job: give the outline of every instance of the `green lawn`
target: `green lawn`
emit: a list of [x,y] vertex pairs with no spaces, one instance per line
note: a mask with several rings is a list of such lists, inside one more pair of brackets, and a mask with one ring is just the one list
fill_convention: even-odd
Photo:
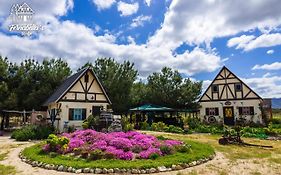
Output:
[[24,156],[28,157],[29,159],[38,161],[50,164],[59,165],[69,166],[77,169],[89,167],[90,168],[124,168],[128,169],[137,168],[148,168],[162,166],[171,167],[171,165],[176,164],[185,163],[189,163],[193,161],[208,157],[214,154],[214,149],[210,146],[208,144],[204,144],[193,141],[185,140],[189,144],[191,145],[191,153],[180,153],[178,152],[174,154],[160,157],[155,160],[147,159],[149,160],[140,159],[129,161],[113,159],[114,160],[104,160],[88,161],[84,159],[76,158],[71,156],[59,155],[53,158],[46,154],[41,151],[41,144],[37,144],[33,146],[27,148],[22,152]]

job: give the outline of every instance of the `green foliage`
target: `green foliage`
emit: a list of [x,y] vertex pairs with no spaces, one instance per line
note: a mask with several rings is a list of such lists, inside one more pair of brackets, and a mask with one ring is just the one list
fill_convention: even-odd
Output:
[[177,152],[184,153],[189,153],[191,150],[191,145],[185,144],[183,145],[179,145],[175,147]]
[[151,130],[156,131],[164,131],[165,129],[166,127],[167,129],[167,125],[165,123],[161,122],[156,122],[158,123],[152,123],[151,128]]
[[150,128],[149,124],[145,121],[143,122],[141,122],[140,125],[140,129],[143,130],[149,130]]
[[131,131],[134,129],[134,124],[132,123],[130,123],[129,118],[130,117],[124,116],[121,117],[121,122],[122,128],[124,132]]
[[176,133],[184,133],[184,130],[182,128],[172,125],[170,125],[164,129],[165,132]]
[[46,141],[48,145],[49,144],[50,145],[50,149],[51,151],[55,151],[57,146],[59,145],[61,148],[66,149],[69,142],[69,139],[65,137],[59,137],[54,134],[50,134],[47,139]]
[[[78,159],[71,156],[59,155],[53,158],[50,157],[49,154],[42,154],[41,149],[42,151],[42,144],[37,144],[30,147],[25,148],[22,152],[23,155],[29,159],[55,165],[61,165],[76,168],[74,169],[91,168],[124,168],[128,169],[137,168],[149,168],[161,166],[171,167],[174,164],[189,163],[196,160],[207,157],[214,154],[214,149],[207,144],[200,143],[192,141],[188,141],[192,148],[192,154],[189,154],[177,152],[175,154],[163,156],[164,157],[157,157],[157,161],[149,159],[139,159],[132,161],[113,159],[111,160],[101,159],[93,161],[89,161],[82,159],[78,158]],[[171,136],[170,140],[171,139],[178,139],[178,136]]]
[[161,145],[163,146],[160,146],[160,149],[163,154],[168,155],[175,153],[174,152],[173,148],[169,146],[165,145]]
[[202,125],[202,123],[199,118],[196,118],[192,117],[194,118],[188,117],[183,121],[187,123],[190,129],[194,129],[201,125]]
[[34,109],[36,110],[40,110],[43,103],[51,94],[71,73],[71,71],[67,63],[61,59],[46,59],[41,63],[31,59],[25,60],[19,64],[13,63],[8,61],[8,59],[4,59],[0,56],[0,73],[4,80],[0,79],[0,96],[1,100],[0,104],[0,108],[18,110],[24,110],[22,109],[30,110]]
[[16,141],[20,141],[37,140],[46,139],[49,135],[50,134],[54,132],[54,128],[50,126],[45,126],[27,125],[29,126],[25,126],[20,129],[18,129],[12,132],[11,138],[18,140]]
[[167,140],[169,139],[165,137],[161,135],[156,137],[158,140]]
[[195,82],[188,79],[183,79],[181,75],[178,71],[174,71],[170,68],[164,67],[160,73],[154,73],[148,76],[147,81],[147,87],[148,89],[147,94],[148,102],[159,105],[164,106],[175,108],[197,108],[199,103],[195,102],[199,97],[201,92],[202,82]]
[[156,159],[160,157],[160,155],[156,153],[152,153],[149,157],[149,159],[155,160]]
[[99,117],[91,115],[88,117],[88,118],[83,121],[82,127],[85,129],[97,129],[97,128],[99,125]]

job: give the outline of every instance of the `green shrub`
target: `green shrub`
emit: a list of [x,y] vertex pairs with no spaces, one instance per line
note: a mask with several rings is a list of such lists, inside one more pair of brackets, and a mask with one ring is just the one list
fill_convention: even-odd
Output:
[[187,153],[190,152],[191,148],[191,145],[183,144],[185,145],[179,145],[175,147],[177,152],[183,153]]
[[90,151],[89,159],[92,160],[98,160],[103,158],[104,154],[104,152],[98,149],[95,150],[91,152]]
[[188,117],[187,122],[190,129],[194,129],[201,125],[202,124],[199,118],[194,118]]
[[49,155],[51,158],[54,158],[59,155],[58,153],[54,152],[50,152]]
[[149,159],[155,160],[156,159],[160,156],[160,155],[156,153],[152,153],[149,157]]
[[143,130],[149,130],[149,124],[145,121],[143,122],[141,122],[140,125],[140,129]]
[[164,155],[168,155],[173,154],[174,151],[172,147],[165,145],[161,146],[160,145],[160,150]]
[[172,125],[168,125],[170,126],[165,128],[165,132],[176,133],[184,133],[184,130],[182,128]]
[[18,140],[16,141],[20,141],[37,140],[46,139],[49,135],[50,134],[54,132],[54,128],[50,126],[43,126],[31,125],[27,125],[29,126],[25,126],[20,129],[16,130],[12,132],[11,138]]
[[129,118],[130,117],[124,116],[121,117],[121,122],[122,128],[124,132],[131,131],[134,129],[134,124],[132,123],[130,123]]
[[168,140],[168,138],[163,137],[165,136],[160,135],[160,136],[155,137],[159,140]]
[[91,115],[89,116],[84,120],[82,125],[83,129],[97,129],[99,125],[99,117]]
[[272,118],[271,120],[272,124],[281,124],[281,118]]
[[156,122],[158,123],[154,123],[151,125],[151,129],[154,131],[164,131],[165,129],[166,127],[167,129],[167,125],[165,123],[161,122]]
[[124,124],[123,131],[125,132],[132,131],[134,128],[134,124],[128,123],[125,125]]
[[50,134],[47,139],[46,141],[48,145],[49,143],[50,149],[50,151],[54,151],[55,152],[57,148],[58,144],[63,150],[67,149],[67,146],[69,142],[69,139],[65,137],[59,137],[54,134]]

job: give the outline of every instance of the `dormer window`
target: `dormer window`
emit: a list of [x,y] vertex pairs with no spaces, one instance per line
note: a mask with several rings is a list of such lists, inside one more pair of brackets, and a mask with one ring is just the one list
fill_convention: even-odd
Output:
[[235,83],[235,90],[236,92],[241,91],[242,91],[242,84],[241,83],[237,83],[236,85]]
[[212,92],[213,92],[217,93],[219,90],[219,89],[218,85],[212,85]]

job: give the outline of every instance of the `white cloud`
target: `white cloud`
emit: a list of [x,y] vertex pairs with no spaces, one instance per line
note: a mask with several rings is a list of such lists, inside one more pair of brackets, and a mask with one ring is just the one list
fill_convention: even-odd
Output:
[[243,35],[239,37],[237,37],[231,38],[228,42],[228,47],[232,47],[236,46],[236,49],[244,49],[245,51],[249,51],[257,48],[268,47],[276,46],[281,44],[281,34],[279,33],[274,33],[270,34],[263,34],[257,37],[255,37],[252,35],[249,36]]
[[132,36],[128,36],[127,39],[127,41],[131,44],[136,44],[135,41],[135,40]]
[[[215,71],[221,63],[221,58],[214,53],[207,52],[205,49],[196,48],[190,52],[186,51],[185,53],[174,56],[171,50],[168,50],[162,47],[149,46],[145,44],[140,45],[136,45],[130,37],[132,43],[125,45],[119,45],[115,43],[116,39],[115,35],[108,34],[101,36],[96,36],[93,30],[82,24],[77,24],[70,21],[64,21],[60,22],[54,23],[48,25],[45,30],[40,33],[37,39],[32,39],[15,36],[8,36],[0,32],[0,51],[3,56],[7,56],[13,61],[19,61],[24,58],[31,57],[41,60],[46,57],[58,57],[65,58],[73,69],[77,68],[87,61],[92,61],[93,63],[97,57],[112,57],[121,62],[125,59],[135,63],[141,77],[145,77],[152,72],[160,70],[163,66],[168,66],[180,70],[180,72],[188,75],[192,75],[201,72]],[[14,43],[21,43],[20,47],[15,47]]]
[[151,1],[153,0],[144,0],[146,5],[149,6],[151,5]]
[[281,70],[281,62],[275,62],[271,64],[257,65],[255,65],[252,69],[252,70],[256,70],[260,69],[265,70]]
[[179,46],[182,42],[186,42],[188,44],[195,44],[197,45],[211,42],[215,38],[234,35],[244,31],[249,31],[257,28],[262,29],[267,28],[271,29],[281,24],[281,3],[277,0],[260,1],[254,0],[219,1],[201,0],[196,1],[178,0],[173,0],[165,15],[164,21],[161,28],[157,31],[155,35],[150,38],[150,44],[157,45],[162,45],[164,42],[168,47],[173,49]]
[[121,12],[121,16],[127,16],[137,13],[137,12],[139,8],[139,4],[137,2],[135,3],[129,4],[131,3],[126,3],[122,1],[118,2],[117,8],[118,10],[119,11]]
[[256,37],[252,35],[243,35],[239,37],[230,38],[232,39],[228,40],[227,45],[228,47],[232,47],[236,46],[236,49],[244,48],[245,46],[246,45]]
[[266,53],[270,55],[274,53],[274,50],[270,49],[272,50],[268,50]]
[[141,15],[133,19],[131,25],[129,25],[133,28],[140,27],[138,26],[143,26],[145,22],[147,22],[151,21],[152,16],[145,16]]
[[114,0],[92,0],[95,5],[97,6],[98,10],[102,10],[110,8],[116,1]]
[[257,93],[262,97],[265,98],[280,98],[281,96],[281,77],[279,76],[272,76],[270,77],[268,76],[264,76],[260,78],[253,78],[241,79],[246,83]]

